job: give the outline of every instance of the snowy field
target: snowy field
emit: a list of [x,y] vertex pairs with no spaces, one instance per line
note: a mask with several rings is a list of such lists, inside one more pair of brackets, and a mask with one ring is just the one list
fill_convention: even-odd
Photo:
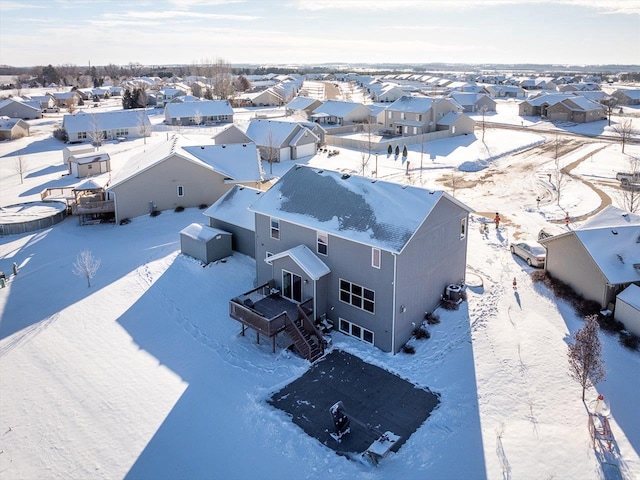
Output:
[[[469,230],[468,300],[457,312],[439,311],[441,324],[430,327],[431,339],[412,342],[417,353],[390,355],[334,331],[333,345],[441,395],[441,405],[397,453],[390,455],[377,468],[341,457],[302,432],[284,413],[265,404],[267,397],[307,371],[309,364],[286,350],[272,354],[270,343],[256,345],[254,335],[240,336],[240,325],[228,316],[228,299],[254,287],[255,261],[241,254],[207,266],[179,253],[179,230],[193,222],[205,222],[201,209],[135,218],[128,226],[98,225],[79,227],[74,217],[46,230],[0,238],[0,267],[8,276],[7,287],[0,290],[0,479],[64,478],[199,479],[399,479],[602,479],[615,463],[626,480],[640,480],[640,355],[620,347],[616,336],[601,334],[607,379],[586,394],[589,400],[602,393],[611,409],[610,421],[615,441],[613,451],[605,454],[592,447],[580,386],[568,376],[567,343],[583,322],[566,303],[556,301],[546,288],[529,280],[532,269],[509,253],[508,246],[513,239],[534,238],[540,228],[571,214],[573,227],[600,209],[604,198],[620,206],[614,172],[627,169],[630,156],[640,157],[640,147],[628,144],[623,155],[619,144],[563,139],[559,165],[576,164],[558,199],[550,173],[555,169],[555,137],[524,130],[487,129],[484,143],[471,135],[410,147],[407,163],[384,154],[365,159],[364,174],[398,182],[444,189],[474,209]],[[0,205],[39,200],[42,188],[72,181],[64,173],[60,143],[50,137],[56,116],[36,122],[30,138],[0,143]],[[363,174],[362,153],[341,148],[338,155],[319,154],[300,163]],[[159,129],[149,139],[105,144],[115,170],[148,146],[165,140],[168,133]],[[89,249],[102,262],[91,287],[72,273],[72,263],[82,249]],[[499,230],[480,233],[480,222],[498,211],[505,220]],[[22,185],[14,167],[15,158],[22,155],[29,167]],[[294,164],[288,162],[272,165],[275,178]],[[13,261],[20,267],[18,276],[9,275]],[[592,183],[606,195],[598,195],[581,177]]]

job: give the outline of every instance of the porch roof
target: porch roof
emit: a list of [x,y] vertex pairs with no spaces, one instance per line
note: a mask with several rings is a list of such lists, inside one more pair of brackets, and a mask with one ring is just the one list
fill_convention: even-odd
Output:
[[316,281],[331,272],[330,271],[329,267],[321,260],[305,245],[299,245],[264,259],[266,263],[270,264],[274,261],[286,257],[290,257],[312,280]]

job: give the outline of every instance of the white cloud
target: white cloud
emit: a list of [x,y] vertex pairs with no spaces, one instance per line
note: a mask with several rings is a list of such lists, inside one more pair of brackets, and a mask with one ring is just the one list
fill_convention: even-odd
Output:
[[181,10],[188,10],[195,7],[201,7],[218,6],[222,5],[244,3],[244,0],[166,0],[177,8]]
[[104,15],[103,18],[108,21],[110,20],[114,21],[121,20],[125,21],[131,18],[137,18],[153,20],[158,19],[196,19],[201,20],[205,19],[210,20],[256,20],[258,17],[246,15],[220,14],[210,13],[194,12],[175,10],[170,10],[166,11],[131,11],[123,13],[118,13],[114,14],[110,13]]

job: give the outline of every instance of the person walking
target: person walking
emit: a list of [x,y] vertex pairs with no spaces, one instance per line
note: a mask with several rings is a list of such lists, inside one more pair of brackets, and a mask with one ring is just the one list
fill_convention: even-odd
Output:
[[496,212],[496,214],[494,218],[494,221],[496,230],[498,229],[500,221],[501,221],[500,217],[498,212]]
[[513,289],[514,291],[517,290],[517,282],[516,277],[514,277],[512,285],[513,285]]

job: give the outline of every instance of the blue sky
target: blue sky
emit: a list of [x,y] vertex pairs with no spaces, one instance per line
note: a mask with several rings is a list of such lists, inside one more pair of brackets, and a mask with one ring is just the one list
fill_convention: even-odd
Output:
[[97,65],[138,63],[149,65],[198,63],[220,57],[231,63],[317,64],[330,62],[473,63],[635,64],[640,64],[640,0],[237,0],[94,0],[0,0],[0,64],[23,66],[54,64]]

